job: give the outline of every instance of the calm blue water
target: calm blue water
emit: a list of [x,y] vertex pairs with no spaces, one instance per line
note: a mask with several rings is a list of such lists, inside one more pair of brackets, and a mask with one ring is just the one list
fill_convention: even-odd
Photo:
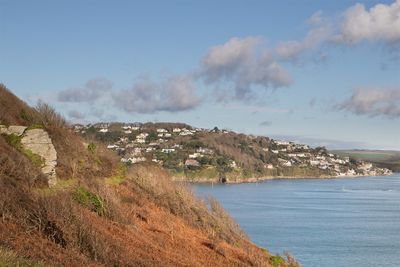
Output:
[[400,266],[400,174],[388,177],[374,177],[324,180],[320,179],[306,180],[276,180],[255,184],[223,185],[194,185],[195,190],[199,196],[215,196],[231,214],[256,244],[268,248],[271,252],[278,253],[289,251],[301,262],[303,267],[342,266]]

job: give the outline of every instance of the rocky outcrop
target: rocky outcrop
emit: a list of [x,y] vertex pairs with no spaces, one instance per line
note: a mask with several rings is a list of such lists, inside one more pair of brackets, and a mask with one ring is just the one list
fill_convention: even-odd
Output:
[[50,187],[55,185],[57,181],[55,169],[57,164],[57,153],[51,139],[48,134],[44,129],[28,129],[24,126],[11,126],[7,127],[0,125],[0,134],[14,134],[22,137],[21,140],[22,147],[41,157],[45,161],[41,167],[42,172],[48,177],[48,183]]
[[0,125],[0,134],[14,134],[18,136],[20,136],[24,133],[27,128],[26,126],[11,126],[7,127],[3,125]]
[[55,168],[57,164],[57,154],[53,144],[52,143],[51,139],[46,131],[42,129],[31,129],[25,131],[21,140],[23,147],[30,150],[44,159],[45,162],[42,168],[42,172],[48,177],[49,186],[53,186],[57,183]]

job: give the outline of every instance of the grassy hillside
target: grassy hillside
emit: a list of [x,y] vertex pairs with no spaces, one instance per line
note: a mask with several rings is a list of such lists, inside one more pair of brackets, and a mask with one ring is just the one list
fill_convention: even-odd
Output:
[[274,140],[265,136],[246,135],[227,130],[198,128],[180,123],[99,123],[84,125],[73,125],[71,130],[82,135],[87,141],[96,140],[104,144],[119,155],[124,164],[139,164],[143,162],[155,162],[170,172],[174,179],[181,181],[202,182],[222,182],[233,183],[254,181],[279,177],[284,178],[301,178],[332,177],[380,175],[389,175],[390,171],[370,164],[347,159],[328,152],[324,147],[311,148],[307,145],[284,141]]
[[400,172],[400,151],[384,150],[334,150],[333,152],[342,156],[349,157],[356,160],[360,160],[369,161],[374,163],[378,166],[390,169],[396,172]]
[[[29,126],[40,124],[50,134],[58,155],[57,175],[59,183],[54,187],[49,188],[41,171],[29,158],[18,150],[10,139],[0,134],[0,266],[298,266],[290,256],[285,259],[269,254],[267,250],[255,246],[215,200],[202,201],[197,199],[186,185],[173,183],[168,173],[153,164],[143,164],[129,168],[119,163],[119,158],[98,143],[87,143],[68,129],[63,119],[49,106],[41,105],[34,109],[19,101],[19,107],[11,110],[3,109],[10,113],[0,117],[0,124],[23,124]],[[0,94],[8,99],[1,98],[2,103],[11,104],[16,98],[3,87],[0,87]],[[25,117],[25,111],[33,117]]]

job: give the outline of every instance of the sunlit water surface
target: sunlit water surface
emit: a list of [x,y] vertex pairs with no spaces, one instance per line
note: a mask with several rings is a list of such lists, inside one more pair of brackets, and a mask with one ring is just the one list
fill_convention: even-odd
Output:
[[321,179],[275,180],[259,183],[231,185],[193,185],[197,194],[202,197],[210,195],[218,199],[236,220],[255,243],[275,253],[290,252],[301,262],[303,267],[342,266],[400,266],[400,174],[387,177],[374,177],[335,179]]

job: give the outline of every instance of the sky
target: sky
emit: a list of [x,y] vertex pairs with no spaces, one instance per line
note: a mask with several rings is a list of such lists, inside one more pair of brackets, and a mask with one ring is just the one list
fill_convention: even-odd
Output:
[[211,128],[215,126],[248,134],[261,135],[331,148],[400,149],[400,1],[305,0],[255,1],[111,1],[93,0],[44,1],[0,0],[0,82],[29,104],[34,105],[40,100],[49,103],[73,123],[90,123],[102,121],[139,122],[184,122],[197,127]]

